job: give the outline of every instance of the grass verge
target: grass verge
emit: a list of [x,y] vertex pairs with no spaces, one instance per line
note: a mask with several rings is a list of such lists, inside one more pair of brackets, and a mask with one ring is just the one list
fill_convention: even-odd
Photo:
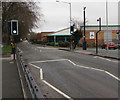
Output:
[[10,54],[11,52],[11,46],[9,45],[4,45],[2,49],[2,54]]

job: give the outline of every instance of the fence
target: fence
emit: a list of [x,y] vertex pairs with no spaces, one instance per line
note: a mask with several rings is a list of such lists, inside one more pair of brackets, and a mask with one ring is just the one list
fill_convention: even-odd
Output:
[[25,78],[28,86],[31,93],[33,99],[34,98],[36,100],[41,99],[39,98],[43,98],[43,97],[40,90],[39,89],[30,71],[28,67],[28,65],[26,65],[24,59],[23,61],[23,57],[19,50],[16,51],[17,58],[20,63],[21,66],[24,73]]

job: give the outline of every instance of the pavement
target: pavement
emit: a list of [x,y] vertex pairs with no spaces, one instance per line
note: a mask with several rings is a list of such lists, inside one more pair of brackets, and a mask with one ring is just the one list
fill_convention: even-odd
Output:
[[[100,56],[101,57],[115,59],[120,60],[119,53],[119,49],[113,50],[107,50],[99,48],[98,49],[98,54],[96,54],[96,49],[94,48],[87,48],[87,50],[82,50],[82,48],[77,48],[71,52],[86,54],[89,55]],[[69,48],[59,48],[59,50],[71,51],[70,50]]]
[[21,84],[19,75],[17,67],[17,64],[15,60],[14,60],[9,56],[5,57],[5,55],[2,59],[2,74],[3,72],[2,77],[2,98],[23,98],[23,94]]
[[[22,79],[22,78],[24,78],[19,75],[23,73],[20,73],[20,69],[18,68],[18,64],[16,60],[13,60],[12,56],[9,54],[7,55],[3,55],[1,59],[0,57],[0,60],[2,60],[2,98],[5,99],[13,98],[18,99],[27,98],[28,95],[30,95],[29,91],[24,79]],[[21,82],[21,78],[22,80]]]

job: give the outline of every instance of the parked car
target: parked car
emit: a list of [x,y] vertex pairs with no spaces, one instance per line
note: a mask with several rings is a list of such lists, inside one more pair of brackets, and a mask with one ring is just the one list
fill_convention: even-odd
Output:
[[118,43],[116,44],[118,49],[120,49],[120,43]]
[[108,49],[106,48],[111,49],[117,49],[118,48],[116,44],[113,42],[107,42],[109,43],[105,43],[102,45],[101,46],[102,49]]

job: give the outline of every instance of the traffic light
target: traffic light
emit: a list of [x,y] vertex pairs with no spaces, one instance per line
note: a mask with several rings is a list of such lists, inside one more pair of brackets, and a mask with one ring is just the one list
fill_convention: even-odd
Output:
[[70,33],[73,34],[74,34],[74,26],[71,26],[70,29]]
[[8,34],[14,35],[18,35],[18,20],[12,20],[8,21]]
[[18,20],[11,20],[11,35],[18,35]]

